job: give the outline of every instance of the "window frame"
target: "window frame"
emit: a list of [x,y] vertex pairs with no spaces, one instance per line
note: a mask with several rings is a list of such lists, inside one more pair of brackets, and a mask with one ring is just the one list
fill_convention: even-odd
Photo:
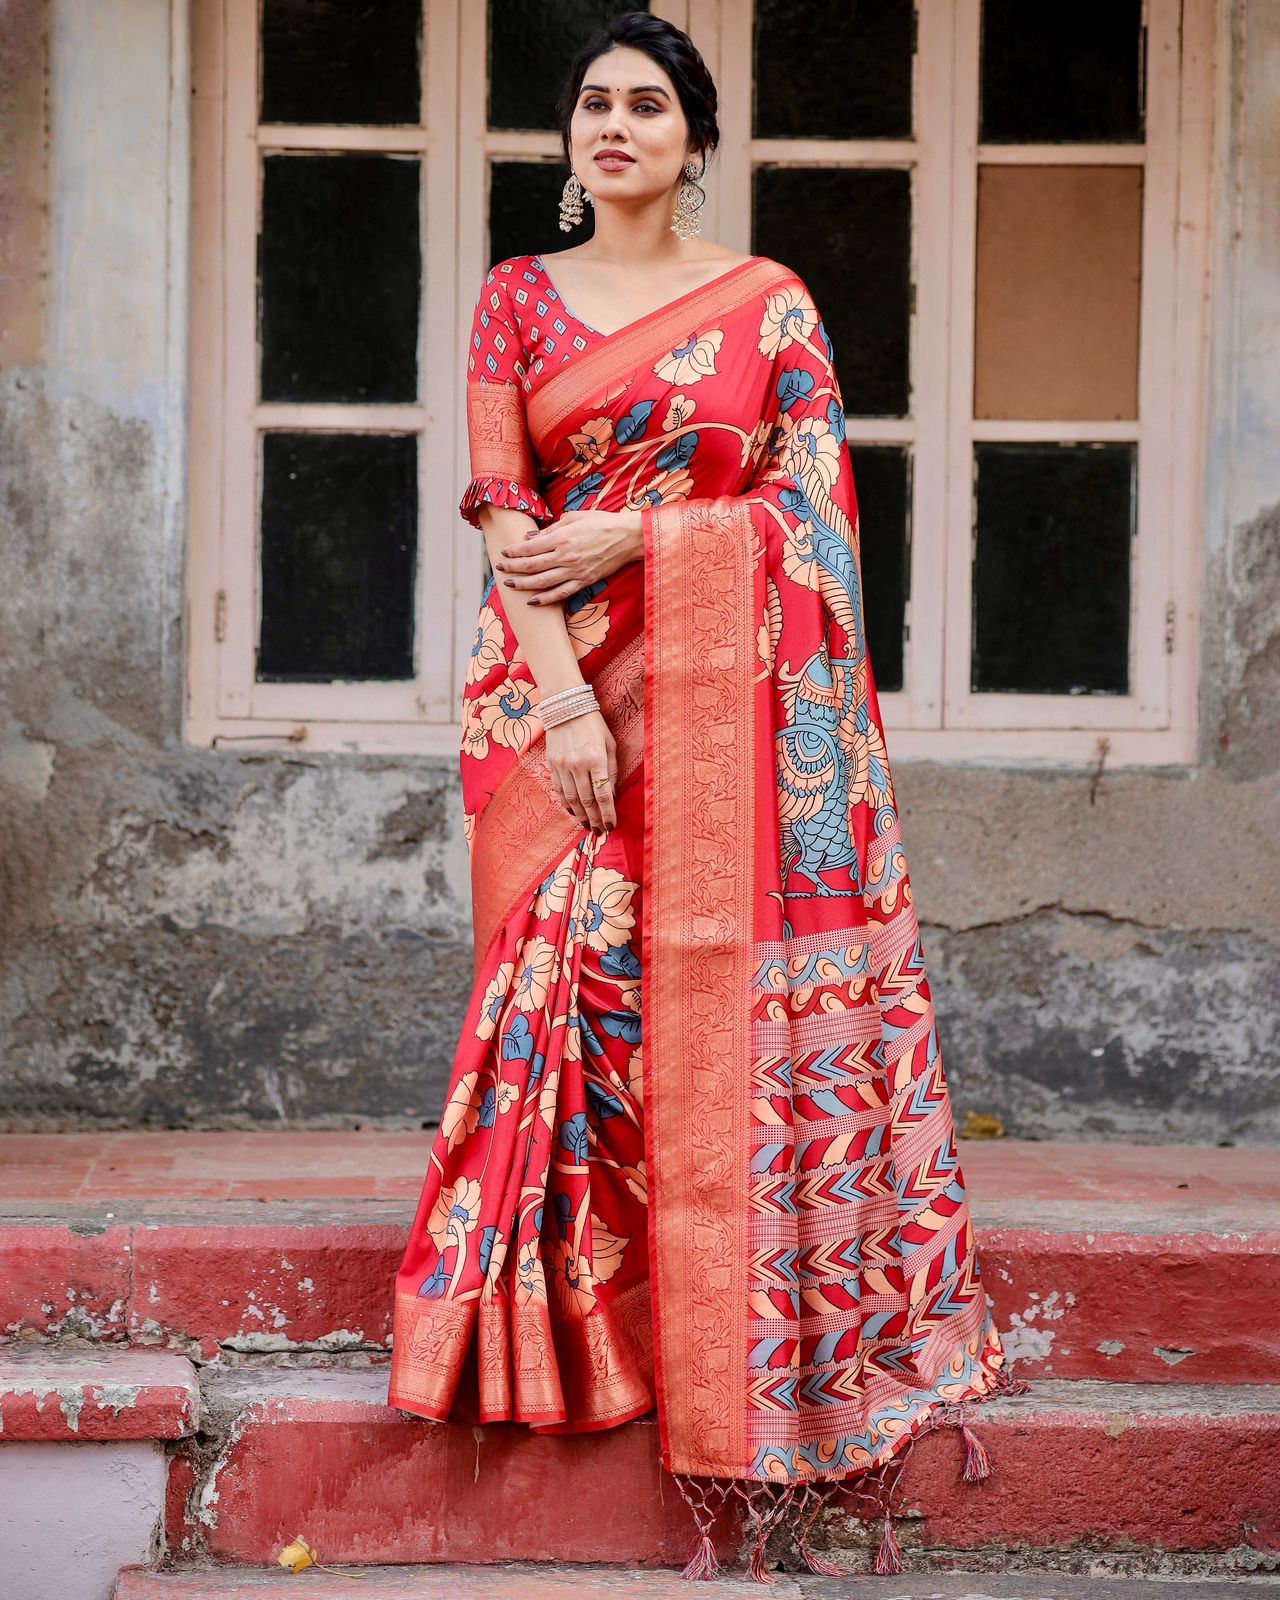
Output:
[[[432,374],[456,368],[460,356],[450,318],[430,314],[433,307],[457,305],[456,124],[450,110],[456,95],[457,0],[431,0],[423,7],[423,121],[398,125],[292,125],[259,123],[258,0],[212,0],[193,16],[192,348],[188,624],[187,740],[202,745],[290,744],[313,750],[457,752],[463,645],[474,620],[474,604],[458,595],[472,532],[456,514],[457,413],[450,414]],[[401,404],[263,403],[257,399],[257,256],[262,157],[269,154],[341,153],[374,152],[413,157],[421,162],[420,219],[423,268],[417,357],[421,391],[416,401]],[[394,681],[258,682],[254,676],[260,607],[258,534],[262,433],[271,429],[317,431],[411,433],[418,438],[418,547],[415,577],[414,678]]]

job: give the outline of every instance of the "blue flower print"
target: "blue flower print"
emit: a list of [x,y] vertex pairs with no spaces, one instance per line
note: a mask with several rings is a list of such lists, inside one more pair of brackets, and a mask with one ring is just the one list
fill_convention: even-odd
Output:
[[533,1053],[533,1036],[527,1015],[518,1012],[502,1035],[501,1052],[503,1061],[518,1059],[528,1061]]
[[602,1120],[621,1114],[623,1110],[621,1101],[597,1082],[589,1080],[585,1085],[588,1101],[597,1118]]
[[431,1275],[422,1282],[418,1291],[419,1297],[433,1299],[442,1298],[446,1291],[448,1279],[444,1267],[442,1256]]
[[571,1154],[576,1163],[582,1163],[586,1161],[588,1140],[585,1113],[578,1112],[562,1123],[560,1131],[560,1145]]

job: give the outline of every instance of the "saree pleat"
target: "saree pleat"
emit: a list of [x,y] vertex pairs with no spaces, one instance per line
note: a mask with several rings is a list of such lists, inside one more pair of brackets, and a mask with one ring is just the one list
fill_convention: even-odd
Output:
[[571,641],[619,744],[618,824],[599,840],[555,804],[536,709],[539,696],[493,584],[483,595],[464,706],[462,775],[476,927],[476,981],[409,1246],[397,1278],[391,1402],[425,1417],[522,1421],[542,1431],[588,1431],[657,1409],[662,1457],[699,1526],[686,1577],[715,1572],[714,1523],[730,1505],[748,1516],[753,1575],[767,1581],[766,1545],[781,1526],[814,1571],[835,1570],[808,1544],[809,1527],[830,1499],[870,1498],[885,1524],[875,1570],[900,1570],[890,1513],[893,1486],[918,1435],[944,1425],[963,1429],[966,1482],[990,1475],[991,1454],[968,1426],[971,1404],[1029,1387],[1011,1379],[981,1275],[862,613],[858,509],[830,340],[804,283],[781,264],[757,256],[611,336],[575,322],[535,257],[514,257],[491,271],[477,301],[469,363],[472,478],[461,504],[472,522],[485,502],[524,508],[539,526],[584,506],[640,509],[645,558],[578,592],[564,607]]

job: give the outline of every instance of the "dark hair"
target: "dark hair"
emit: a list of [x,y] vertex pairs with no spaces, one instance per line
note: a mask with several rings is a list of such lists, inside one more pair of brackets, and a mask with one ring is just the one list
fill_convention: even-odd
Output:
[[618,15],[602,26],[573,57],[556,108],[565,161],[570,164],[570,126],[585,74],[592,62],[615,47],[630,47],[648,54],[666,73],[673,84],[688,124],[689,138],[695,150],[711,153],[718,147],[720,137],[717,116],[718,97],[715,84],[700,52],[686,33],[673,24],[646,11],[635,10]]

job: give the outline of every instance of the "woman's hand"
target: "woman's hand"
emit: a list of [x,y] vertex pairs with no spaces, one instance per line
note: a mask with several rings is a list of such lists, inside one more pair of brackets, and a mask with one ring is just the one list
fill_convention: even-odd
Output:
[[503,585],[529,592],[528,604],[546,604],[561,601],[643,555],[643,537],[640,511],[608,512],[586,509],[565,512],[553,523],[522,538],[508,541],[494,567]]
[[[585,713],[545,729],[545,749],[554,789],[566,807],[585,825],[601,831],[617,826],[614,793],[617,776],[616,743],[603,715],[599,711]],[[593,779],[602,774],[609,778],[609,787],[593,788]]]

